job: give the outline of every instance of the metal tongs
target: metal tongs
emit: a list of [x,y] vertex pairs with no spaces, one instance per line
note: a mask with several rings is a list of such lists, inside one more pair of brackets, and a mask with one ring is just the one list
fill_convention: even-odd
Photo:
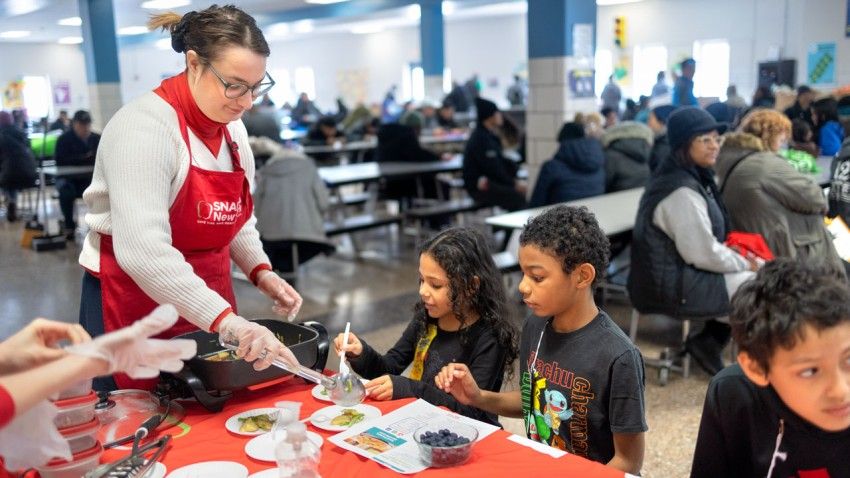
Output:
[[171,438],[171,435],[165,435],[157,440],[139,447],[139,442],[147,433],[146,428],[144,433],[140,433],[143,428],[141,426],[134,440],[132,451],[130,455],[115,462],[99,466],[94,470],[86,474],[84,478],[141,478],[145,476],[154,465],[165,450],[167,445]]

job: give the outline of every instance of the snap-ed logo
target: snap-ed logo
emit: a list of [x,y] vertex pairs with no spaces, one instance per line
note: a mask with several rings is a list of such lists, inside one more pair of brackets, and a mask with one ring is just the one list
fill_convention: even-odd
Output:
[[237,201],[215,201],[209,202],[200,200],[197,204],[197,209],[198,223],[202,224],[225,225],[230,225],[236,223],[242,213],[242,202],[241,199]]

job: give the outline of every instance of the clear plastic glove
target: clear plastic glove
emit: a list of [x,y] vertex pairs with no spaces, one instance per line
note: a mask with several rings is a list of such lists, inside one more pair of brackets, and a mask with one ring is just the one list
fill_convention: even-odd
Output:
[[232,314],[222,319],[218,329],[219,333],[226,342],[238,342],[236,356],[249,362],[254,362],[253,366],[255,370],[260,371],[269,367],[276,358],[293,366],[299,365],[297,358],[269,329],[259,324],[247,320],[234,314]]
[[0,431],[0,456],[5,457],[5,467],[9,470],[19,470],[43,465],[55,458],[70,460],[72,457],[68,443],[57,430],[53,421],[59,410],[50,402],[45,400],[16,417]]
[[263,272],[258,281],[257,285],[260,290],[274,301],[273,310],[276,314],[287,318],[288,321],[293,321],[300,310],[303,300],[296,290],[287,282],[276,274],[272,272]]
[[135,379],[153,378],[158,376],[160,371],[176,372],[183,368],[183,361],[195,356],[197,352],[196,341],[185,339],[162,340],[149,338],[171,328],[178,320],[178,313],[172,305],[160,305],[151,314],[127,327],[98,337],[91,341],[66,348],[67,352],[89,357],[100,358],[109,364],[108,374],[123,372]]

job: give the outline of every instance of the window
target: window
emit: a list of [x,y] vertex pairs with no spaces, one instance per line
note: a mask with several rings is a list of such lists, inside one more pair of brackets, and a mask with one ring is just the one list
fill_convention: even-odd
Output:
[[657,75],[659,71],[666,71],[668,58],[666,46],[658,45],[649,45],[645,46],[639,45],[634,47],[634,77],[633,85],[634,90],[632,96],[636,98],[641,95],[650,96],[653,87],[657,81]]
[[[444,67],[443,74],[443,78],[442,85],[443,93],[447,94],[451,92],[452,88],[452,78],[451,69],[448,67]],[[445,2],[442,4],[445,6]]]
[[595,91],[597,96],[599,96],[607,83],[610,75],[613,74],[613,58],[611,50],[597,49],[595,53]]
[[48,78],[43,76],[23,76],[23,100],[27,110],[27,114],[31,121],[36,121],[42,118],[50,116],[52,108],[52,92]]
[[401,98],[396,99],[401,102],[412,101],[417,102],[423,100],[425,95],[424,76],[424,71],[419,63],[409,63],[404,66],[402,72],[402,87]]
[[274,87],[269,92],[269,96],[276,105],[280,107],[287,102],[294,106],[297,96],[293,90],[290,76],[288,69],[274,69],[269,73],[274,79],[276,83]]
[[295,69],[295,94],[296,96],[303,92],[311,99],[316,99],[316,94],[314,72],[311,67],[299,67]]
[[730,47],[727,40],[709,40],[705,41],[694,41],[693,56],[696,62],[696,70],[694,78],[694,95],[698,97],[712,97],[723,98],[729,82],[730,56]]

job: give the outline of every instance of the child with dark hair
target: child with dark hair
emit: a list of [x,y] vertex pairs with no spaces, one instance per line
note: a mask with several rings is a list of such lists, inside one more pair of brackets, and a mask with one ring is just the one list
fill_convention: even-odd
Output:
[[813,140],[813,132],[810,124],[803,119],[797,118],[792,121],[792,138],[789,144],[790,149],[805,152],[816,157],[819,155],[819,147]]
[[815,101],[812,105],[812,119],[815,125],[817,133],[818,143],[822,155],[833,156],[838,153],[844,138],[844,130],[840,122],[838,115],[838,103],[832,96]]
[[[447,407],[466,416],[498,425],[497,416],[459,402],[433,385],[434,378],[443,366],[451,362],[463,362],[474,378],[487,390],[500,391],[504,374],[511,371],[513,362],[517,358],[516,331],[512,323],[500,274],[487,247],[487,241],[479,232],[469,228],[452,228],[441,232],[426,242],[420,249],[419,267],[420,299],[414,306],[414,317],[392,349],[382,355],[352,333],[347,345],[343,347],[342,333],[333,341],[337,355],[344,348],[353,370],[371,380],[365,385],[369,396],[377,400],[389,400],[410,397],[422,398],[433,404]],[[409,378],[399,375],[412,364]]]
[[850,447],[850,289],[845,281],[831,270],[787,259],[779,259],[764,266],[753,280],[744,284],[733,298],[730,319],[733,335],[739,347],[738,364],[726,368],[711,381],[706,398],[691,473],[691,477],[785,477],[794,476],[831,477],[848,476],[847,458]]
[[608,264],[609,241],[588,209],[559,205],[530,220],[520,237],[519,261],[524,274],[519,289],[535,317],[529,317],[524,324],[520,340],[520,390],[499,393],[494,391],[481,390],[465,365],[453,363],[445,367],[436,378],[437,385],[461,402],[501,415],[524,419],[528,438],[631,473],[639,473],[643,462],[646,425],[644,414],[644,368],[640,352],[608,315],[597,307],[593,298],[593,288],[602,278]]

